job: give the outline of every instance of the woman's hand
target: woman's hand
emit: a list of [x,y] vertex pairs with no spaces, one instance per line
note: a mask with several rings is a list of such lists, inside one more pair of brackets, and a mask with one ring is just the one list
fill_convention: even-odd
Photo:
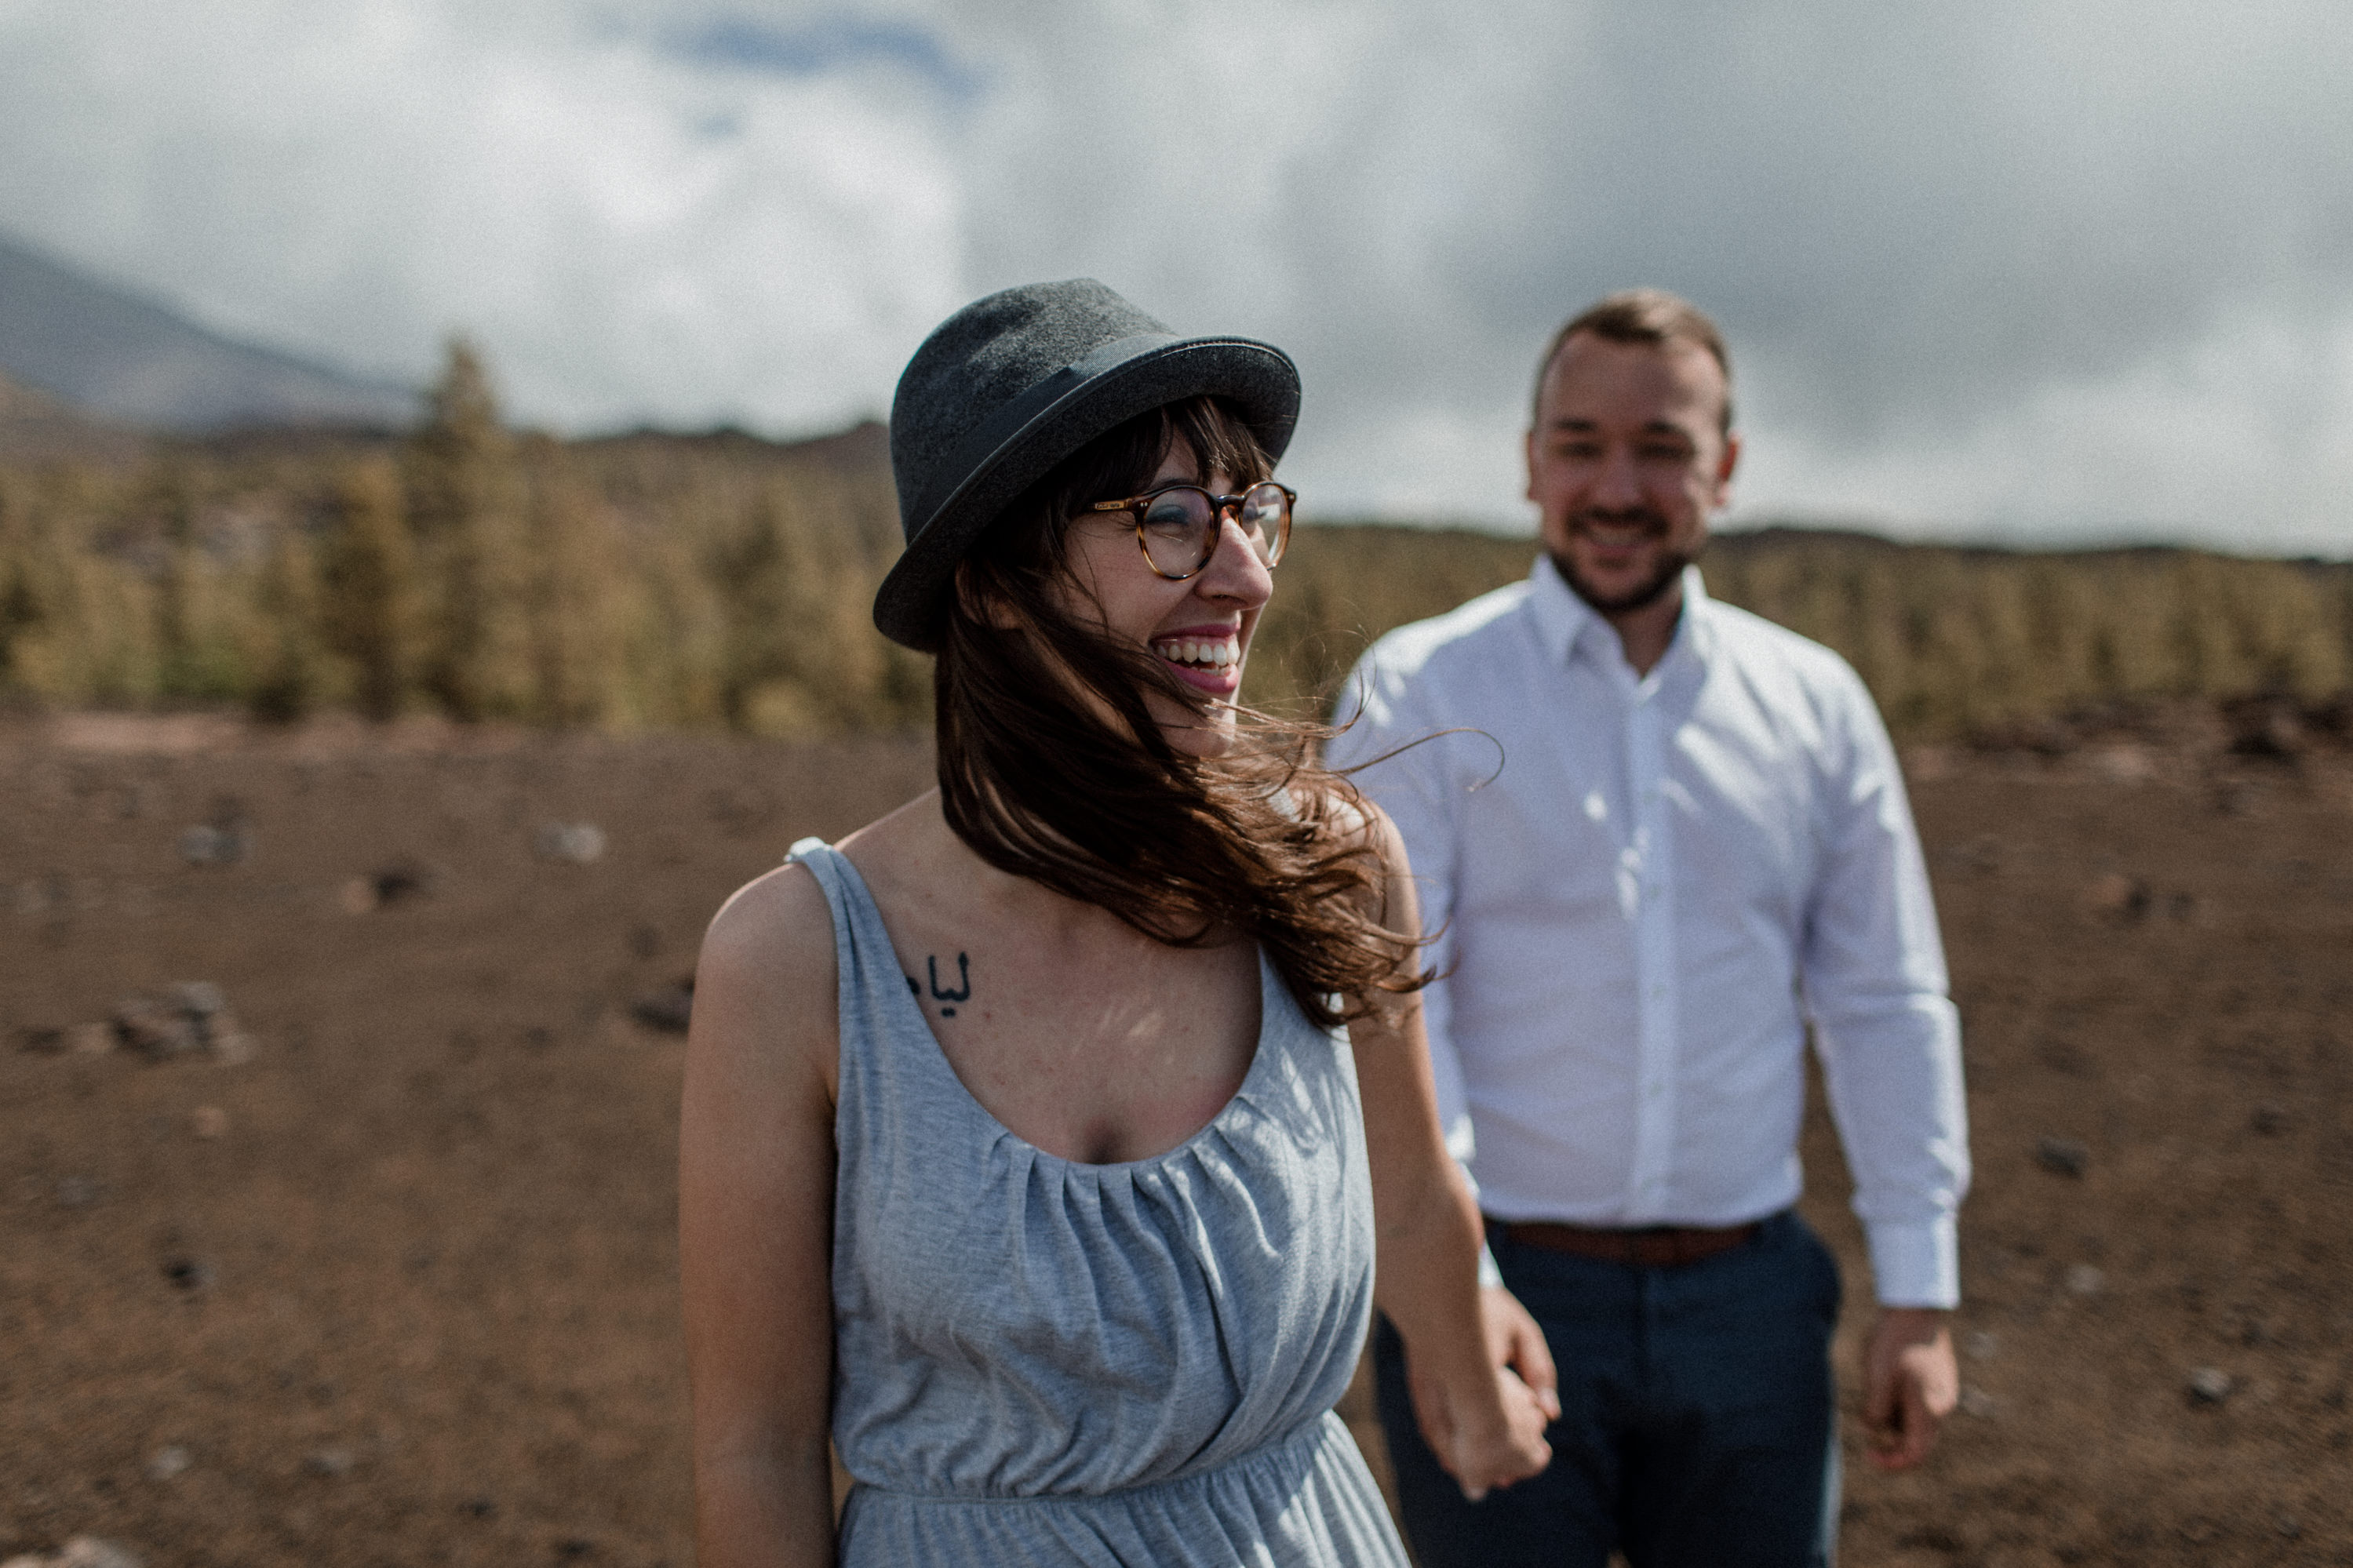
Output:
[[1457,1375],[1451,1382],[1429,1367],[1440,1357],[1418,1357],[1407,1347],[1407,1378],[1418,1424],[1434,1456],[1472,1500],[1477,1501],[1492,1488],[1510,1485],[1542,1471],[1551,1456],[1543,1432],[1559,1414],[1555,1368],[1539,1327],[1508,1290],[1494,1285],[1480,1290],[1488,1365],[1486,1377]]
[[1499,1284],[1481,1289],[1482,1316],[1491,1359],[1497,1367],[1510,1369],[1530,1391],[1548,1421],[1560,1417],[1556,1370],[1541,1327],[1508,1289]]

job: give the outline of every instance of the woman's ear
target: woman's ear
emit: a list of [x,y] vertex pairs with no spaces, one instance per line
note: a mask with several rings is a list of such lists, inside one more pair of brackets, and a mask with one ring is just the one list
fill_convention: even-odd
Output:
[[968,560],[957,563],[955,573],[955,590],[966,614],[998,631],[1014,631],[1023,628],[1026,621],[1018,610],[1005,597],[982,582]]

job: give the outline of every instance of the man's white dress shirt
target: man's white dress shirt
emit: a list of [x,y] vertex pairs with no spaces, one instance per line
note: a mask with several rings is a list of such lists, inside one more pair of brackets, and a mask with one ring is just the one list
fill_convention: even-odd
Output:
[[1799,1197],[1805,1028],[1811,1022],[1883,1305],[1952,1306],[1958,1299],[1956,1213],[1969,1179],[1957,1026],[1925,868],[1894,752],[1867,689],[1832,651],[1706,595],[1696,568],[1684,573],[1684,608],[1671,648],[1646,677],[1628,666],[1617,634],[1540,557],[1530,578],[1382,637],[1360,661],[1339,709],[1362,715],[1331,747],[1334,766],[1371,763],[1356,781],[1394,818],[1409,852],[1443,979],[1423,994],[1442,1120],[1494,1217],[1607,1226],[1735,1226],[1786,1209]]

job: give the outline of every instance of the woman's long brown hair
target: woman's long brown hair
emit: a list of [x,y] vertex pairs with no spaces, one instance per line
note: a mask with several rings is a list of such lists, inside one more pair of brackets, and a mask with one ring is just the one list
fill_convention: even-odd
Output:
[[1145,704],[1147,691],[1163,693],[1207,721],[1210,701],[1167,672],[1158,658],[1071,614],[1065,545],[1071,521],[1092,501],[1143,491],[1172,449],[1190,451],[1203,478],[1218,469],[1243,486],[1267,477],[1272,467],[1241,420],[1218,399],[1202,397],[1164,406],[1121,426],[1072,455],[1011,505],[961,567],[935,668],[938,773],[948,826],[990,865],[1104,909],[1155,940],[1182,947],[1254,938],[1308,1016],[1330,1027],[1426,984],[1416,963],[1420,942],[1385,925],[1385,868],[1366,824],[1370,809],[1347,779],[1313,765],[1309,752],[1328,730],[1239,710],[1235,742],[1225,756],[1195,759],[1175,750]]

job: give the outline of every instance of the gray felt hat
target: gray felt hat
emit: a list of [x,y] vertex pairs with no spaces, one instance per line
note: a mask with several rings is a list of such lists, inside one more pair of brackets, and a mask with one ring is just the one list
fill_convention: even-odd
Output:
[[1099,281],[1078,279],[1011,288],[966,305],[936,329],[913,356],[898,384],[890,423],[891,452],[906,547],[877,593],[872,617],[881,632],[905,647],[934,650],[955,566],[1010,501],[1086,443],[1151,408],[1207,393],[1229,399],[1271,458],[1280,458],[1292,435],[1300,398],[1298,374],[1287,355],[1267,344],[1231,337],[1180,338]]

